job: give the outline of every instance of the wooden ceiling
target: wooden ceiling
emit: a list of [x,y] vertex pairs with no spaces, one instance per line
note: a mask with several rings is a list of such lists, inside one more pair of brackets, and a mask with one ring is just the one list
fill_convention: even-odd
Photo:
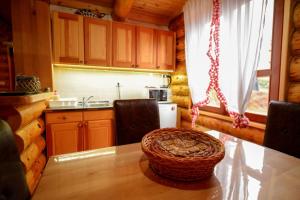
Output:
[[168,25],[171,20],[182,12],[182,9],[186,1],[187,0],[50,0],[51,4],[61,5],[69,7],[78,8],[84,8],[97,9],[101,12],[112,14],[114,19],[123,20],[127,19],[137,21],[149,23],[160,25]]

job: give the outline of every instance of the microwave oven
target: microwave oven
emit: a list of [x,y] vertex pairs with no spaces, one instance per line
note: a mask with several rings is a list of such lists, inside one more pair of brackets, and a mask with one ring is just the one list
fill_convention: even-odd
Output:
[[153,98],[160,102],[166,102],[170,101],[170,89],[166,88],[148,88],[148,98]]

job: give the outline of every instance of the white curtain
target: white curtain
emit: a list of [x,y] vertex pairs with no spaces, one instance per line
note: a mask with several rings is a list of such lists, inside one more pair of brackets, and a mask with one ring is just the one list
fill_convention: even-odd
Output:
[[264,26],[264,18],[266,10],[267,0],[221,0],[221,11],[220,34],[220,55],[219,80],[220,88],[227,100],[228,110],[242,114],[246,111],[253,87],[255,79],[257,66],[258,66]]
[[212,1],[208,0],[190,0],[185,3],[184,9],[185,33],[185,49],[187,72],[188,77],[189,85],[192,101],[197,103],[206,99],[206,91],[209,85],[210,80],[208,75],[211,64],[209,59],[207,55],[209,40],[210,26],[212,15]]
[[208,72],[211,67],[210,61],[207,57],[210,19],[213,13],[213,2],[220,3],[220,26],[219,39],[220,49],[218,83],[219,88],[215,90],[219,92],[218,96],[223,96],[226,98],[220,100],[226,107],[232,117],[234,117],[234,126],[241,127],[247,124],[247,119],[244,115],[249,101],[254,83],[256,73],[256,69],[258,65],[262,40],[266,8],[268,0],[218,0],[211,1],[205,0],[188,0],[184,8],[184,14],[186,38],[186,63],[188,76],[192,99],[194,104],[200,102],[200,106],[205,105],[207,96],[207,89],[210,82]]

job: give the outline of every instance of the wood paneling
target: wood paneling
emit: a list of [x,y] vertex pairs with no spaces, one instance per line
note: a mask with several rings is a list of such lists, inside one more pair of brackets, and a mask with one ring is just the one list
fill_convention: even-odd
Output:
[[174,32],[159,30],[157,32],[157,68],[162,69],[170,69],[170,70],[174,69],[175,63],[175,41],[176,41],[175,37],[175,33]]
[[135,26],[133,25],[114,22],[113,23],[113,66],[124,67],[135,67],[135,58],[136,60],[135,53],[136,37],[135,30]]
[[25,0],[11,0],[12,10],[12,19],[13,35],[14,57],[14,62],[15,66],[16,74],[20,74],[33,75],[38,76],[41,82],[42,88],[50,87],[51,89],[52,85],[51,46],[50,9],[49,4],[45,2],[41,1],[37,1]]
[[137,26],[136,31],[136,53],[137,65],[136,67],[146,68],[155,69],[156,63],[156,47],[157,43],[155,35],[155,30],[151,28],[149,28]]
[[[149,22],[160,24],[168,25],[171,19],[172,19],[176,16],[182,12],[182,8],[186,1],[187,0],[158,0],[154,1],[148,0],[135,0],[132,8],[129,14],[128,18],[133,20]],[[153,17],[143,18],[142,18],[144,13],[144,16],[151,16]],[[141,15],[138,14],[140,13]],[[152,20],[155,19],[157,20]]]
[[83,18],[82,16],[64,13],[60,13],[54,12],[53,17],[54,49],[54,59],[55,63],[83,63],[84,57],[84,51]]
[[111,64],[111,45],[112,47],[111,40],[111,22],[107,20],[94,19],[92,18],[85,17],[84,20],[84,36],[85,34],[84,43],[85,49],[84,54],[85,60],[84,58],[84,63],[87,64],[95,64],[103,66],[110,66]]

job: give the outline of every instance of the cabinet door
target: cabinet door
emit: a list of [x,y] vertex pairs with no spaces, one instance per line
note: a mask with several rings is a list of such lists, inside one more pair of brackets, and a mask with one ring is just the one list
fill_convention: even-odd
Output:
[[79,63],[83,63],[84,55],[83,31],[83,18],[82,16],[64,13],[59,13],[55,12],[53,16],[53,30],[54,50],[53,55],[54,53],[54,61],[57,63],[73,63],[77,64]]
[[136,46],[137,46],[136,50],[137,60],[137,67],[144,68],[155,69],[156,67],[156,43],[155,30],[151,28],[139,27],[137,27],[137,37],[136,42],[137,42]]
[[175,65],[175,34],[174,32],[158,30],[157,33],[157,67],[158,69],[169,70],[173,70]]
[[84,33],[85,39],[84,37],[85,53],[84,51],[85,57],[85,61],[84,59],[85,64],[95,64],[105,66],[110,66],[111,64],[111,22],[106,20],[102,20],[85,17],[84,20]]
[[135,49],[136,51],[135,44],[135,39],[136,41],[135,34],[135,26],[133,25],[125,24],[121,23],[113,22],[113,39],[112,37],[113,45],[113,66],[120,67],[135,67]]
[[82,123],[80,122],[71,122],[73,123],[53,124],[49,124],[48,127],[49,132],[47,132],[48,155],[48,156],[62,154],[75,152],[83,150],[82,138],[83,136],[81,128]]
[[113,139],[112,135],[113,125],[112,120],[96,120],[94,121],[86,121],[85,124],[85,135],[84,140],[85,146],[85,150],[97,149],[98,148],[108,147],[113,145]]

